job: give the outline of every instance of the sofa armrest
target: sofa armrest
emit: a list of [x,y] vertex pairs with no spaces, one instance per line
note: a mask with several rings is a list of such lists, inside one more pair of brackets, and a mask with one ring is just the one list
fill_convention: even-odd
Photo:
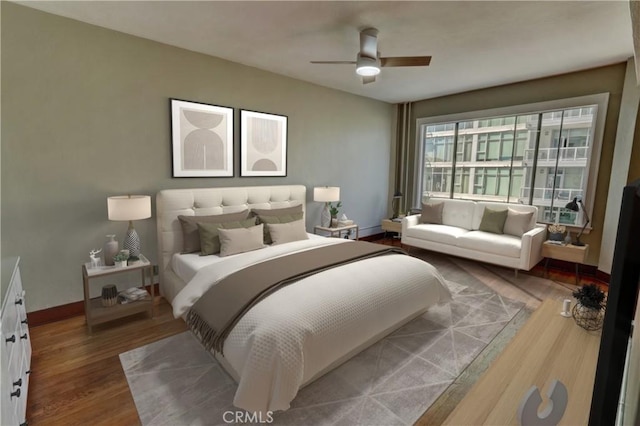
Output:
[[402,233],[406,233],[404,232],[410,227],[418,225],[421,217],[421,214],[418,214],[414,215],[406,216],[402,221]]
[[542,260],[541,250],[543,242],[545,241],[547,229],[545,225],[536,225],[536,227],[522,235],[521,256],[521,269],[526,270],[532,269],[536,264]]

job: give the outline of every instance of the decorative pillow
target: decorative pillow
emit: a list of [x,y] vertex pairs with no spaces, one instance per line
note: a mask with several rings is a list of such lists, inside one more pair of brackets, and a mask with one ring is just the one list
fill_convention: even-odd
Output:
[[420,223],[442,224],[442,217],[444,202],[436,203],[429,204],[423,203],[422,206],[421,216]]
[[219,223],[205,223],[199,222],[197,225],[199,230],[201,251],[200,254],[202,256],[215,254],[220,252],[221,245],[219,237],[219,229],[227,229],[248,228],[256,225],[256,218],[251,218],[240,221]]
[[263,223],[249,228],[225,229],[220,228],[218,231],[221,245],[220,256],[223,257],[255,250],[260,249],[264,247],[263,240]]
[[[265,215],[258,216],[258,223],[269,224],[277,224],[288,223],[296,221],[303,219],[303,212],[298,212],[300,213],[285,214],[273,216]],[[264,244],[272,244],[272,239],[269,233],[268,227],[265,226],[264,233]]]
[[304,220],[299,220],[287,223],[281,223],[267,224],[268,231],[274,245],[301,240],[304,240],[309,238],[305,228]]
[[204,216],[189,216],[179,215],[178,218],[181,224],[183,235],[183,249],[181,253],[191,253],[200,251],[200,237],[197,223],[218,223],[240,221],[248,218],[250,213],[248,209],[240,212],[216,215]]
[[485,207],[480,225],[478,230],[499,234],[503,234],[504,227],[507,216],[507,210],[495,210]]
[[289,215],[303,212],[301,203],[298,205],[284,208],[272,209],[252,209],[251,211],[253,215],[258,216],[272,216]]
[[522,237],[522,235],[530,230],[530,223],[534,212],[519,212],[508,208],[508,214],[504,226],[503,230],[504,234],[512,235],[518,237]]

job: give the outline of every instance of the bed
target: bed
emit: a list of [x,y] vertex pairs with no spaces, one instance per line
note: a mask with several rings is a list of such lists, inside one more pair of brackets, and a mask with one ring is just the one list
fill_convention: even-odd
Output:
[[[382,256],[360,260],[319,272],[295,282],[270,295],[251,308],[235,325],[226,338],[222,351],[211,352],[238,384],[234,405],[247,411],[262,412],[288,409],[299,389],[337,366],[384,336],[423,313],[431,306],[449,301],[451,297],[444,280],[435,268],[427,263],[403,254],[387,254]],[[183,246],[182,228],[178,216],[207,216],[240,212],[247,209],[279,209],[301,206],[303,213],[306,207],[306,187],[299,185],[182,189],[163,190],[157,194],[156,201],[158,236],[160,292],[171,303],[176,317],[183,317],[211,287],[230,274],[272,259],[294,258],[298,253],[352,243],[348,240],[308,235],[308,239],[286,243],[227,257],[180,253]]]

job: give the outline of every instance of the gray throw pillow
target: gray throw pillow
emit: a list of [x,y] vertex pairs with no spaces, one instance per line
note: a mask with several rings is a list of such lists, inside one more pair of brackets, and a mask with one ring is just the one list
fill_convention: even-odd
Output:
[[219,235],[219,229],[229,229],[248,228],[256,225],[256,218],[250,218],[241,221],[218,223],[207,223],[199,222],[197,225],[199,230],[201,251],[200,254],[202,256],[215,254],[220,252],[221,246]]
[[251,212],[254,216],[274,216],[287,215],[299,213],[303,212],[301,203],[298,205],[284,208],[270,209],[252,209]]
[[485,207],[480,225],[479,230],[492,233],[499,234],[503,234],[504,225],[507,217],[507,210],[495,210]]
[[191,253],[201,251],[198,223],[216,223],[231,222],[243,220],[249,218],[249,210],[245,210],[240,212],[205,216],[189,216],[179,215],[178,218],[182,227],[183,237],[183,249],[180,253]]
[[420,221],[421,223],[442,224],[442,217],[443,213],[444,201],[439,203],[433,203],[429,204],[425,203],[422,204],[422,208]]
[[[264,215],[258,216],[258,223],[269,224],[288,223],[300,220],[303,218],[303,212],[297,212],[299,213],[286,214],[270,216],[271,215]],[[264,228],[264,244],[271,244],[272,240],[267,225]]]
[[229,229],[219,229],[219,234],[221,245],[220,256],[223,257],[255,250],[260,249],[264,247],[263,240],[263,223],[255,226],[247,228]]
[[503,230],[504,234],[512,235],[518,237],[522,237],[523,234],[531,230],[530,225],[533,214],[533,212],[519,212],[508,208],[508,214],[504,226]]
[[308,239],[309,237],[306,231],[304,220],[300,220],[287,223],[267,224],[266,227],[268,228],[270,236],[274,245],[290,242]]

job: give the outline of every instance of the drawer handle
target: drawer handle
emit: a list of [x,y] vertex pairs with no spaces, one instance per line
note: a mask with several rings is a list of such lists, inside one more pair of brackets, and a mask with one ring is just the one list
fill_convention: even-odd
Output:
[[28,324],[28,319],[26,318],[20,322],[23,324]]
[[20,335],[20,339],[22,339],[26,340],[28,338],[28,334],[26,333],[24,333],[21,337]]
[[15,304],[18,305],[22,305],[23,303],[23,299],[19,299],[17,300],[16,300]]
[[10,396],[11,398],[15,396],[16,397],[20,397],[21,393],[21,389],[19,388],[17,389],[13,392],[10,393]]
[[16,339],[15,340],[15,335],[13,335],[10,337],[5,339],[6,342],[10,342],[15,343]]
[[16,386],[22,386],[22,380],[20,377],[17,381],[13,382],[13,386],[15,387]]

